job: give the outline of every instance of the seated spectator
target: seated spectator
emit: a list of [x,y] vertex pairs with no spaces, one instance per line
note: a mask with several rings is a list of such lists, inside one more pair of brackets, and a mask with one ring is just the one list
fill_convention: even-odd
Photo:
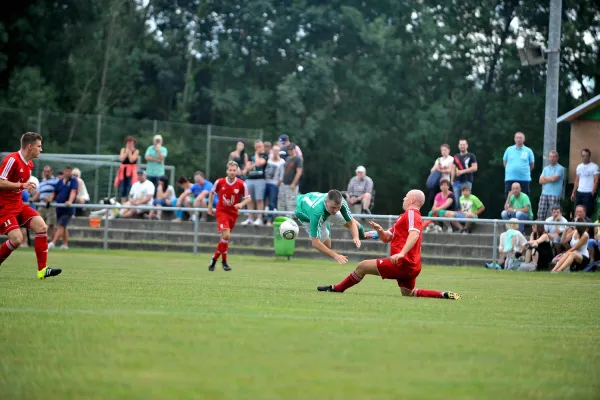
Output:
[[[280,183],[283,178],[285,160],[281,159],[279,154],[280,148],[276,143],[272,148],[272,156],[268,161],[265,171],[266,191],[266,196],[268,199],[268,209],[272,211],[276,210]],[[274,214],[269,214],[267,217],[267,225],[271,226],[274,218]]]
[[[596,252],[600,253],[600,227],[594,227],[594,236],[590,239],[588,244],[588,248],[590,252],[590,261],[593,262],[597,261]],[[599,210],[596,221],[594,223],[598,224],[600,220],[600,212]]]
[[[187,178],[188,177],[181,177],[178,181],[178,183],[185,191],[180,195],[175,204],[176,207],[183,207],[190,208],[194,207],[201,208],[206,208],[209,194],[213,186],[213,184],[205,179],[204,173],[198,170],[194,175],[195,184],[191,184]],[[173,222],[178,222],[182,221],[184,214],[182,211],[176,211],[176,218]],[[206,214],[203,212],[202,221],[206,221]],[[216,195],[213,206],[216,206],[217,198]],[[191,215],[192,220],[198,216],[195,215]]]
[[[565,225],[545,225],[545,230],[554,248],[554,253],[557,254],[561,252],[561,237],[563,233],[568,227]],[[551,207],[551,211],[552,215],[545,220],[545,222],[562,222],[567,223],[568,221],[564,217],[561,212],[560,205],[555,204]]]
[[243,167],[247,164],[248,160],[248,155],[245,151],[245,145],[242,141],[238,141],[236,145],[236,150],[230,153],[229,157],[229,161],[234,161],[240,166],[238,172],[238,177],[243,179],[244,175]]
[[90,200],[90,197],[86,186],[84,181],[82,180],[81,176],[81,172],[78,168],[74,168],[72,172],[73,177],[75,177],[78,181],[79,189],[77,194],[76,203],[81,204],[88,204]]
[[[159,177],[156,197],[153,202],[154,205],[159,208],[172,206],[175,201],[175,204],[177,200],[173,186],[169,185],[169,179],[165,176]],[[153,219],[162,220],[162,209],[150,211],[148,218]]]
[[[49,165],[45,165],[43,169],[43,177],[36,193],[33,199],[34,202],[44,202],[49,203],[57,185],[59,179],[52,175],[52,167]],[[48,237],[53,237],[54,229],[57,223],[56,210],[54,207],[45,206],[47,207],[40,207],[37,211],[45,222],[48,228]]]
[[[570,241],[570,248],[566,252],[559,256],[558,262],[552,270],[552,272],[559,272],[572,270],[576,271],[585,269],[589,263],[589,258],[588,243],[590,237],[585,226],[576,226]],[[583,218],[577,218],[574,222],[585,222]]]
[[[561,244],[564,251],[570,248],[571,239],[576,231],[575,227],[572,226],[565,229],[561,238]],[[586,212],[586,208],[582,205],[578,205],[575,209],[575,213],[574,217],[572,221],[573,222],[578,219],[580,219],[584,222],[592,223],[591,219],[587,217]],[[590,226],[590,228],[586,228],[589,236],[593,238],[593,230]]]
[[550,236],[545,231],[543,221],[539,220],[540,224],[532,225],[532,232],[526,247],[525,259],[525,263],[520,266],[518,270],[525,271],[548,270],[553,257],[553,251]]
[[[462,218],[477,219],[480,214],[485,211],[485,207],[478,197],[472,194],[470,186],[466,184],[462,186],[462,195],[459,200],[460,211],[454,211],[446,210],[445,216],[449,218]],[[458,222],[451,223],[462,233],[467,234],[471,232],[472,222],[467,222],[464,227]]]
[[525,248],[527,241],[521,232],[518,231],[518,220],[512,218],[506,225],[506,231],[501,234],[499,240],[499,255],[498,264],[494,265],[490,263],[486,264],[486,267],[493,269],[513,269],[512,266],[514,260],[520,258],[520,254]]
[[[531,207],[531,203],[528,195],[521,192],[521,187],[518,182],[514,182],[508,195],[504,206],[505,210],[501,214],[502,219],[507,220],[512,218],[516,218],[519,220],[533,220],[533,213]],[[522,233],[524,230],[524,226],[522,223],[518,228]]]
[[[454,211],[457,205],[457,201],[454,195],[450,190],[450,181],[447,179],[442,179],[440,182],[441,191],[436,195],[432,209],[427,216],[432,217],[445,217],[448,210],[449,211]],[[442,226],[439,225],[430,221],[423,222],[423,227],[425,228],[424,232],[442,232]],[[452,227],[448,224],[447,227],[447,233],[452,233],[453,231]]]
[[373,192],[373,182],[371,178],[366,175],[366,170],[364,166],[358,166],[356,170],[355,169],[356,176],[352,177],[348,184],[347,191],[349,197],[348,204],[353,214],[370,214],[370,208]]
[[[155,193],[155,185],[147,178],[146,171],[142,169],[137,171],[137,181],[132,186],[129,195],[129,201],[124,204],[126,206],[152,206],[153,200]],[[129,209],[122,209],[118,215],[122,218],[131,218],[137,215],[142,215],[148,212],[147,210]]]

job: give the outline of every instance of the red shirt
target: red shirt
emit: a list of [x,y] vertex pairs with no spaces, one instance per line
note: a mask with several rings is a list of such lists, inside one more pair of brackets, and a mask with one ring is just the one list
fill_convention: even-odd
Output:
[[[19,152],[10,153],[4,158],[0,167],[0,179],[7,180],[14,183],[27,183],[31,176],[31,172],[34,166],[32,161],[26,162],[19,150]],[[10,190],[0,190],[0,208],[1,212],[9,210],[17,210],[23,205],[22,198],[22,189],[12,189]]]
[[223,212],[236,215],[238,214],[238,210],[233,206],[249,196],[249,191],[244,181],[236,177],[233,183],[229,183],[226,178],[219,178],[215,183],[211,191],[212,192],[218,195],[218,202],[216,208],[217,212]]
[[405,245],[410,231],[415,231],[419,233],[418,239],[414,246],[409,251],[404,258],[409,264],[420,265],[421,261],[422,226],[422,220],[420,211],[416,209],[408,209],[405,213],[401,214],[393,226],[389,231],[393,236],[391,241],[390,256],[401,252]]

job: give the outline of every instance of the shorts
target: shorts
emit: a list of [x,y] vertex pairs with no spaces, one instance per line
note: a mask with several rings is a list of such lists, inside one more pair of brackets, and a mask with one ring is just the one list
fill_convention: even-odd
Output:
[[17,229],[21,226],[29,228],[29,224],[31,219],[40,215],[34,210],[31,207],[23,205],[22,209],[13,210],[6,210],[0,217],[0,235],[6,235],[10,232]]
[[45,207],[41,206],[37,210],[39,214],[48,226],[55,226],[57,223],[56,209],[53,207]]
[[572,266],[571,265],[571,270],[576,271],[580,271],[586,268],[588,265],[590,261],[589,257],[583,256],[582,255],[582,259],[581,263],[574,262]]
[[258,201],[263,201],[265,197],[266,185],[266,179],[247,179],[246,182],[251,198]]
[[232,231],[235,225],[238,218],[238,215],[229,214],[229,213],[222,212],[216,211],[217,230],[220,234],[223,230],[228,230]]
[[[340,211],[335,214],[330,216],[322,226],[321,229],[321,236],[320,241],[323,242],[327,241],[330,237],[330,225],[339,226],[343,226],[347,223],[344,218]],[[301,221],[302,226],[310,237],[310,222],[305,222]]]
[[398,264],[393,264],[390,258],[383,258],[381,259],[377,259],[377,268],[382,279],[395,279],[397,282],[399,287],[411,290],[415,288],[417,278],[421,271],[421,265],[417,266],[409,263],[404,259],[400,259]]
[[74,214],[68,213],[70,214],[62,214],[58,215],[57,213],[57,219],[58,225],[64,227],[65,229],[68,225],[73,215]]

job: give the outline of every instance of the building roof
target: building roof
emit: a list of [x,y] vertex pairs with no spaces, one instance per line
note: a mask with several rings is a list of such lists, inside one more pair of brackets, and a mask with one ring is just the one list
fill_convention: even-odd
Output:
[[571,121],[576,119],[580,116],[597,107],[600,106],[600,95],[598,95],[593,98],[564,114],[557,119],[557,124],[565,121]]

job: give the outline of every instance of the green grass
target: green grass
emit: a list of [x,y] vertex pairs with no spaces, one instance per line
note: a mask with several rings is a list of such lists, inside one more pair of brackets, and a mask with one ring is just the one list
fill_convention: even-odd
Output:
[[65,269],[62,275],[46,282],[35,279],[34,253],[20,249],[0,268],[0,399],[276,399],[281,398],[324,399],[593,399],[600,395],[600,274],[527,274],[469,268],[424,267],[417,287],[456,290],[464,296],[460,301],[400,297],[396,283],[371,276],[345,294],[315,292],[316,285],[338,282],[352,270],[353,265],[340,266],[330,261],[291,260],[231,256],[232,273],[206,271],[207,257],[173,253],[71,251],[50,253],[51,264]]

